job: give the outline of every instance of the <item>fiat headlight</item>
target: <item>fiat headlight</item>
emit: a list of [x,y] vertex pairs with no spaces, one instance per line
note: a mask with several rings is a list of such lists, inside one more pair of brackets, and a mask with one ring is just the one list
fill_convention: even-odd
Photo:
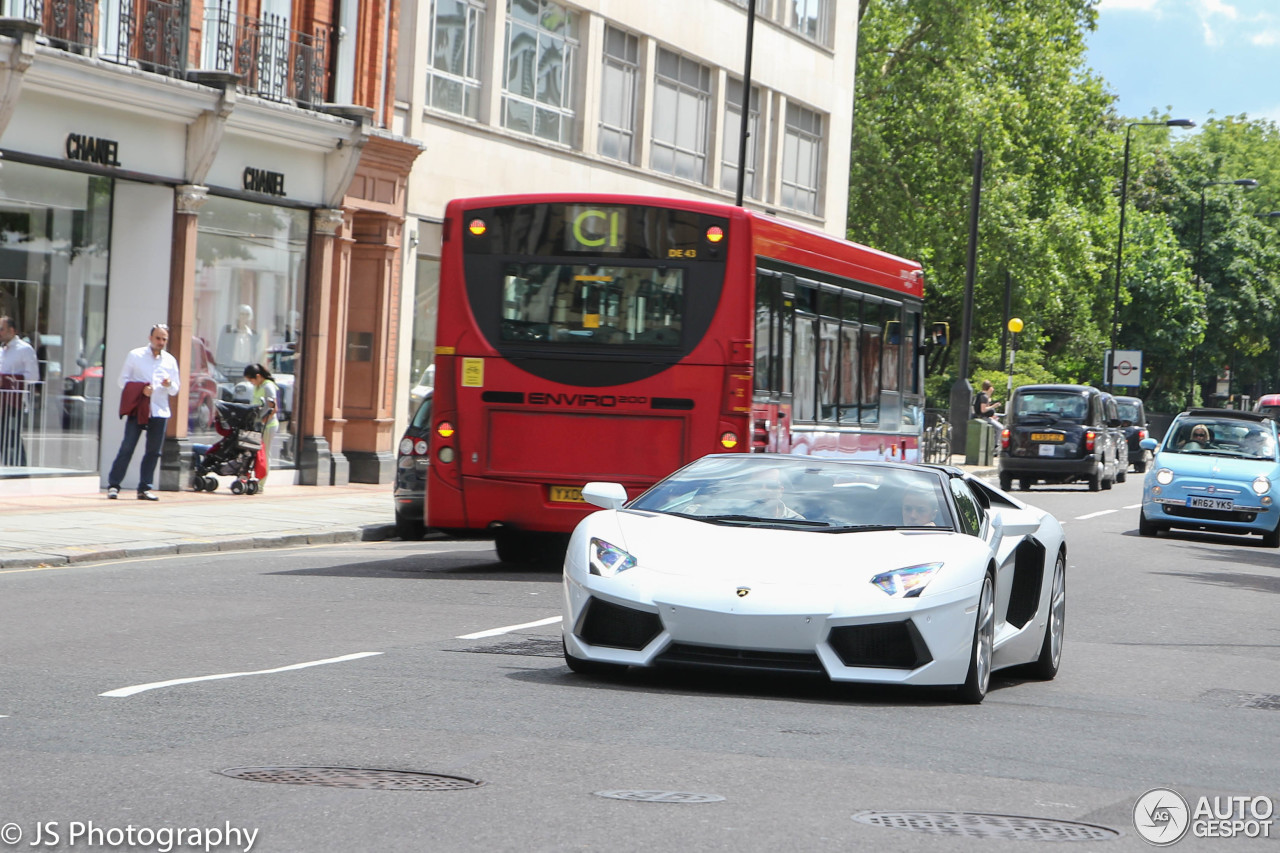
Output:
[[896,598],[911,598],[918,597],[933,577],[943,566],[942,561],[898,569],[878,574],[870,580],[887,594]]
[[622,549],[598,538],[591,538],[589,545],[589,561],[590,573],[603,577],[612,577],[635,566],[637,562],[634,556]]
[[1171,469],[1165,468],[1161,468],[1156,473],[1156,481],[1163,485],[1168,485],[1174,480],[1174,473]]
[[1269,492],[1271,487],[1271,481],[1266,476],[1258,476],[1252,483],[1253,492],[1258,495],[1263,495]]

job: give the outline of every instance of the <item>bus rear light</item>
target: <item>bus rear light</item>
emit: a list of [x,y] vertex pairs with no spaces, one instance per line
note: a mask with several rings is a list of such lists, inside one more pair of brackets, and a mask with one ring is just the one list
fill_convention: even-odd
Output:
[[706,239],[711,243],[716,244],[721,242],[724,238],[724,232],[722,228],[718,226],[710,226],[706,232]]
[[437,434],[443,438],[449,438],[453,436],[456,430],[450,421],[441,421],[437,426]]
[[483,219],[476,218],[471,220],[468,225],[468,231],[474,236],[478,237],[486,234],[487,226]]
[[1090,452],[1094,451],[1097,433],[1091,430],[1085,433],[1085,449]]
[[1001,431],[1001,445],[1003,450],[1008,451],[1010,444],[1010,430],[1006,428]]
[[452,447],[446,447],[448,446],[440,448],[437,455],[440,462],[446,465],[450,464],[455,459],[455,453]]
[[720,435],[720,444],[726,449],[734,449],[737,445],[739,441],[738,437],[734,432],[726,431]]

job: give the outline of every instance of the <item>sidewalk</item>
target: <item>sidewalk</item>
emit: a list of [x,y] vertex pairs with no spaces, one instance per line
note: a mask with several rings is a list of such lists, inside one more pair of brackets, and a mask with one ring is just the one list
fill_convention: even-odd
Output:
[[[109,501],[103,491],[94,494],[0,499],[0,569],[32,568],[162,555],[229,551],[357,541],[376,541],[396,538],[391,485],[359,484],[336,487],[314,487],[272,483],[264,494],[235,496],[226,490],[226,482],[217,492],[158,492],[159,503],[138,501],[133,490],[124,490],[117,501]],[[957,465],[983,478],[995,479],[996,469]]]
[[36,567],[162,555],[226,551],[393,538],[395,534],[391,484],[363,484],[335,487],[314,487],[272,483],[261,495],[231,495],[225,484],[215,493],[158,491],[160,502],[137,501],[134,490],[123,490],[118,500],[108,500],[104,491],[85,495],[11,498],[0,500],[0,569]]

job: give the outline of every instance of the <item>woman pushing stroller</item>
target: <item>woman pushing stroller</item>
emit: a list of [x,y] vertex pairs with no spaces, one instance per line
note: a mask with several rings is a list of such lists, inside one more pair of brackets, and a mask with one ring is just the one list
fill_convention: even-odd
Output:
[[244,367],[244,376],[254,387],[252,400],[254,405],[264,408],[262,432],[262,462],[259,467],[258,492],[263,492],[268,474],[271,457],[272,441],[279,427],[278,413],[280,392],[272,374],[265,366],[258,362]]

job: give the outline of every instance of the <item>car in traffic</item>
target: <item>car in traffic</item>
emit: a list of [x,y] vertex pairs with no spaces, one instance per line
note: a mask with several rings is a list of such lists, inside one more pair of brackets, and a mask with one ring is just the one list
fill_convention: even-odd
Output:
[[1115,399],[1119,417],[1125,436],[1128,464],[1133,467],[1135,473],[1145,473],[1152,459],[1152,452],[1140,446],[1141,441],[1151,436],[1144,403],[1140,398],[1127,396],[1116,396]]
[[1175,529],[1224,533],[1261,535],[1263,546],[1280,549],[1280,463],[1277,459],[1277,422],[1263,413],[1223,409],[1191,409],[1176,416],[1161,443],[1149,438],[1142,440],[1143,447],[1154,452],[1153,463],[1144,480],[1138,532],[1144,537]]
[[426,479],[430,463],[430,426],[433,392],[429,389],[416,410],[398,445],[395,483],[393,493],[396,532],[400,538],[406,540],[421,539],[425,533],[425,497]]
[[1259,397],[1254,407],[1254,411],[1264,414],[1274,419],[1280,420],[1280,394],[1264,394]]
[[1111,395],[1089,386],[1066,384],[1020,385],[1008,402],[997,461],[998,476],[1001,488],[1008,492],[1016,479],[1021,490],[1028,490],[1038,482],[1057,484],[1084,481],[1091,491],[1110,489],[1113,483],[1125,481],[1127,474],[1127,452],[1115,403]]
[[567,666],[581,675],[619,673],[630,667],[689,667],[824,677],[834,682],[951,686],[963,702],[978,703],[986,696],[992,670],[1025,664],[1032,677],[1054,678],[1060,665],[1064,627],[1066,548],[1062,525],[1052,516],[951,467],[764,454],[712,454],[688,464],[630,501],[621,483],[591,482],[582,489],[583,498],[604,510],[590,514],[573,531],[564,559],[562,639]]

